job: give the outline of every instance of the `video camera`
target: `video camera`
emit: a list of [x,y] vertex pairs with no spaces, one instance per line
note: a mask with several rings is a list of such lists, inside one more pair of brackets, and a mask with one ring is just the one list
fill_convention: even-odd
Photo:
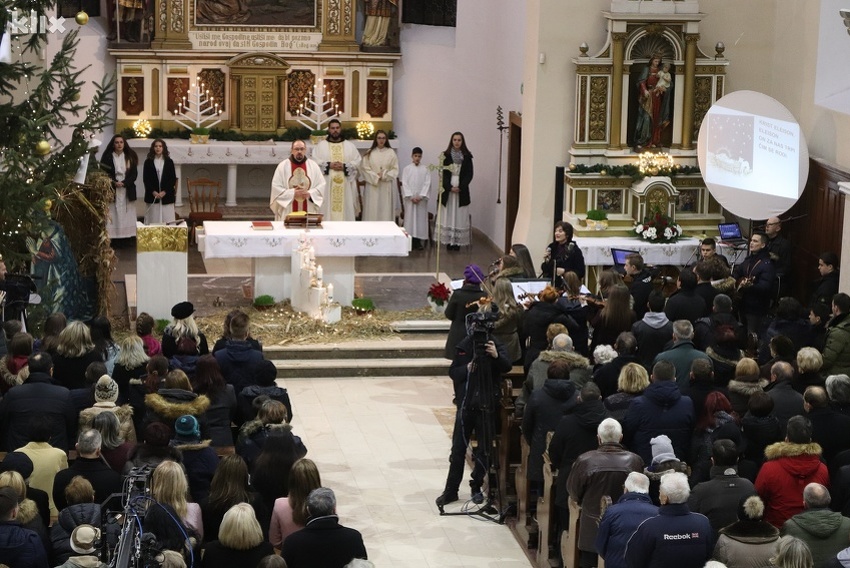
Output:
[[466,325],[467,325],[468,334],[472,336],[476,354],[482,349],[490,339],[492,333],[495,328],[495,324],[499,317],[498,309],[492,305],[492,310],[485,312],[477,312],[467,315]]

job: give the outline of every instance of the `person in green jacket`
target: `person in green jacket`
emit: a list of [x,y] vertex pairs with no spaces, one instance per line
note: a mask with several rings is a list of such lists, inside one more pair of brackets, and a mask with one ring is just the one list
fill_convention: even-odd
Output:
[[805,510],[788,519],[781,528],[781,536],[789,535],[798,538],[807,544],[811,552],[815,567],[823,566],[826,561],[834,557],[847,546],[850,529],[850,518],[845,517],[840,513],[829,510],[831,496],[826,487],[818,483],[810,483],[804,488],[803,497]]
[[845,293],[837,293],[832,300],[832,309],[833,317],[828,321],[823,354],[823,365],[820,372],[825,376],[836,374],[850,374],[850,319],[848,315],[850,311],[850,297]]

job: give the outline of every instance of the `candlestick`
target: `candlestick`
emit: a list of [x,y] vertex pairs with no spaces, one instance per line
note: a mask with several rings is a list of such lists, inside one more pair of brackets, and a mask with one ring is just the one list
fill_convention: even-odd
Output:
[[327,284],[327,298],[328,302],[333,302],[333,299],[334,287],[332,283],[328,283],[330,284]]

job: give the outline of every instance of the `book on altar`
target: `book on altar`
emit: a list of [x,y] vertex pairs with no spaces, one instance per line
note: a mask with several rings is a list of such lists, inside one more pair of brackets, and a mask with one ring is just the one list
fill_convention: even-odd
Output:
[[257,230],[273,230],[274,228],[272,221],[252,221],[252,229]]

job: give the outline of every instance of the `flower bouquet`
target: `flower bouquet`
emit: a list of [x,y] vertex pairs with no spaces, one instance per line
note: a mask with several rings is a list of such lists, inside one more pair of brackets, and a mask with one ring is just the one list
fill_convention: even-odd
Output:
[[655,243],[669,243],[676,242],[682,235],[682,230],[681,226],[675,223],[671,217],[657,211],[655,214],[645,218],[643,223],[636,224],[634,228],[634,234],[643,240]]

